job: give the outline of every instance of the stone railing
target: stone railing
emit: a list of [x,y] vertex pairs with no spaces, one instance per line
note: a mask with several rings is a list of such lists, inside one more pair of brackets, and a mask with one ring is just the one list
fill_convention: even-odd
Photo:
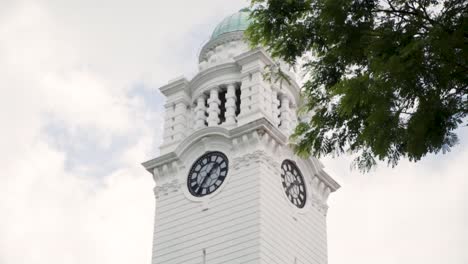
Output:
[[[164,139],[161,148],[161,152],[172,151],[178,143],[195,131],[209,127],[222,127],[229,129],[241,126],[263,118],[267,120],[288,137],[297,123],[296,105],[299,99],[299,87],[294,80],[287,84],[273,83],[265,78],[266,66],[275,63],[262,49],[258,48],[243,53],[235,57],[230,56],[234,53],[219,51],[215,54],[229,55],[230,62],[224,62],[201,71],[190,81],[184,78],[179,78],[160,88],[161,92],[166,96],[168,102],[165,106]],[[216,56],[208,51],[201,57],[201,61],[210,60],[211,56]],[[237,45],[226,44],[228,48],[233,48]],[[218,59],[212,59],[213,63],[219,63]]]
[[[190,132],[208,127],[221,126],[227,128],[233,128],[239,126],[239,121],[244,116],[256,110],[287,135],[291,132],[297,122],[296,108],[287,95],[275,89],[260,87],[245,87],[236,82],[231,84],[221,85],[210,89],[192,100],[191,115],[195,118],[187,120],[187,128]],[[256,93],[252,90],[260,88],[264,90]],[[242,95],[242,93],[247,93],[247,95]]]

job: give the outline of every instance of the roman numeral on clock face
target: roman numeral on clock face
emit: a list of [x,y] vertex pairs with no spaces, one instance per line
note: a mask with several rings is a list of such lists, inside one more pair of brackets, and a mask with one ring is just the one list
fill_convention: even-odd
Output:
[[187,186],[190,193],[194,196],[198,197],[202,197],[210,194],[216,191],[222,184],[227,176],[228,172],[229,162],[225,154],[216,151],[214,152],[209,152],[203,155],[196,160],[192,166],[188,174],[187,181]]
[[281,180],[283,188],[287,197],[292,204],[299,208],[303,208],[305,206],[306,198],[306,189],[303,177],[301,172],[297,166],[293,161],[289,160],[284,160],[281,166]]

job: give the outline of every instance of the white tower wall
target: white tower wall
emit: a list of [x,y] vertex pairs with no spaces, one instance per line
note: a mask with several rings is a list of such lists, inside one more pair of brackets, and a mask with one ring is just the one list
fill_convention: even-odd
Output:
[[[225,130],[214,128],[206,128],[199,137],[190,138],[186,142],[187,150],[174,161],[168,162],[161,160],[160,164],[173,164],[164,170],[164,165],[158,166],[155,173],[157,185],[155,188],[156,206],[152,264],[159,264],[168,263],[173,264],[182,263],[186,264],[245,263],[258,263],[260,256],[260,229],[259,225],[260,217],[259,211],[260,205],[260,180],[257,176],[260,169],[258,165],[244,167],[235,158],[229,134],[224,134]],[[219,191],[207,199],[193,197],[188,191],[186,185],[186,179],[188,171],[195,160],[204,153],[213,150],[222,150],[229,158],[229,175]]]
[[[284,191],[277,177],[280,173],[278,162],[262,164],[262,171],[260,179],[261,191],[260,207],[262,208],[260,215],[261,237],[261,263],[280,263],[315,264],[327,263],[326,219],[324,213],[321,208],[313,206],[310,202],[311,197],[309,196],[309,201],[303,209],[299,210],[290,203],[285,197]],[[308,171],[302,170],[306,178],[310,175]],[[272,156],[266,157],[273,158]]]
[[[302,159],[295,156],[290,147],[293,143],[288,138],[294,126],[298,121],[296,110],[299,104],[299,87],[292,76],[289,83],[268,82],[264,77],[268,67],[279,65],[261,48],[250,50],[243,40],[241,31],[224,34],[206,44],[200,55],[200,71],[191,81],[181,77],[160,88],[167,99],[163,143],[160,148],[160,156],[142,164],[153,175],[156,185],[154,189],[156,205],[152,264],[230,264],[251,263],[286,264],[327,264],[326,216],[328,195],[340,187],[325,171],[316,158]],[[209,151],[223,152],[229,161],[227,176],[221,186],[211,194],[201,197],[194,196],[188,191],[187,178],[194,161]],[[293,161],[302,173],[306,191],[306,202],[302,209],[289,202],[281,181],[281,164],[285,159]]]
[[[325,219],[327,210],[326,199],[332,188],[338,188],[337,184],[323,171],[320,163],[314,158],[303,160],[293,155],[282,132],[264,118],[230,131],[220,127],[206,128],[187,138],[173,155],[166,155],[145,164],[152,167],[157,185],[154,190],[156,198],[156,209],[152,264],[175,263],[199,264],[232,263],[284,263],[327,264],[326,231]],[[187,191],[186,180],[190,166],[197,158],[207,151],[223,151],[229,158],[229,171],[226,180],[218,191],[208,197],[196,198]],[[302,171],[307,189],[307,201],[305,207],[300,209],[292,205],[286,197],[280,179],[280,162],[285,159],[293,159]]]

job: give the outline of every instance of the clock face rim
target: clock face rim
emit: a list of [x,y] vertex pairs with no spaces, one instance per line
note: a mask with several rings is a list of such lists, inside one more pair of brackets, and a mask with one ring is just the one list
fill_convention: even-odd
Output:
[[[186,179],[187,185],[187,189],[190,194],[193,197],[197,198],[201,198],[215,194],[224,184],[228,175],[229,169],[229,160],[224,152],[218,151],[210,151],[205,153],[196,159],[191,166]],[[212,158],[211,156],[215,155],[223,159],[218,164],[226,163],[225,168],[219,168],[219,174],[225,172],[223,176],[219,175],[217,179],[222,181],[218,186],[214,183],[209,186],[215,186],[213,190],[209,190],[209,192],[203,194],[195,192],[193,188],[198,185],[193,186],[190,184],[194,181],[191,179],[193,173],[197,172],[197,165],[201,165],[201,169],[198,169],[198,173],[206,166],[210,164],[210,160],[205,164],[201,164],[207,157]],[[222,179],[218,178],[222,177]],[[198,179],[198,174],[197,177]]]
[[[307,196],[308,193],[304,177],[301,171],[297,165],[293,160],[286,159],[281,163],[280,172],[281,170],[280,179],[283,188],[283,192],[287,201],[291,203],[293,205],[298,209],[303,209],[308,201]],[[289,198],[290,194],[286,191],[289,186],[287,186],[285,180],[286,182],[285,176],[286,178],[286,172],[283,168],[286,164],[290,165],[292,171],[296,170],[297,174],[296,176],[300,177],[301,183],[300,185],[303,187],[303,191],[300,190],[300,187],[298,187],[299,194],[303,193],[304,198],[303,199],[299,204],[295,204],[294,201]]]

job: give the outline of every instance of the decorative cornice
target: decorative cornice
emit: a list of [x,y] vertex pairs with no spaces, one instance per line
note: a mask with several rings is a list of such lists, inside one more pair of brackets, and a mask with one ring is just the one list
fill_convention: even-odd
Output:
[[190,94],[189,83],[189,82],[185,77],[181,77],[181,78],[176,79],[163,86],[159,88],[162,93],[167,97],[168,97],[176,93],[181,91],[185,91],[186,94]]
[[[279,170],[281,164],[273,158],[270,154],[269,156],[265,151],[259,150],[254,151],[235,158],[232,163],[232,168],[236,170],[254,165],[259,163],[263,163],[268,165],[271,169],[275,170]],[[309,200],[310,205],[323,215],[326,216],[328,210],[327,199],[330,192],[330,188],[323,183],[319,178],[315,177],[314,176],[314,180],[310,183],[309,188],[310,193]]]
[[153,188],[156,199],[157,199],[164,195],[165,196],[169,194],[171,192],[177,192],[180,190],[181,186],[181,184],[177,178],[176,178],[172,180],[172,181],[164,183],[161,186],[157,185],[154,189]]
[[186,105],[190,105],[190,97],[186,94],[185,94],[178,96],[174,96],[173,98],[169,98],[168,101],[164,106],[166,108],[174,106],[175,104],[182,103]]
[[[248,140],[253,137],[257,137],[258,134],[267,133],[270,138],[277,142],[274,144],[287,145],[287,139],[285,135],[264,118],[260,119],[244,125],[230,130],[222,127],[209,127],[196,131],[182,141],[174,151],[143,163],[142,164],[149,172],[153,172],[154,168],[163,166],[164,164],[171,163],[175,161],[179,161],[179,157],[189,148],[207,136],[218,136],[226,138],[228,140],[236,140],[240,145],[244,139],[244,141]],[[250,138],[248,134],[252,134]]]
[[206,69],[200,72],[190,81],[189,86],[191,90],[193,102],[204,92],[213,88],[217,87],[231,83],[239,82],[241,81],[240,74],[240,69],[238,64],[234,62],[226,62],[228,63],[219,64],[215,66]]
[[201,62],[206,59],[206,55],[208,51],[213,49],[220,45],[230,42],[238,40],[243,40],[244,36],[243,31],[238,31],[234,32],[226,33],[217,38],[213,40],[208,41],[203,47],[200,52],[199,58],[199,62]]
[[236,157],[233,161],[233,165],[232,165],[235,170],[239,169],[241,165],[244,166],[249,166],[254,164],[263,162],[268,164],[274,167],[276,166],[280,167],[280,164],[273,160],[270,156],[266,154],[266,152],[259,150],[246,154],[239,157]]
[[318,175],[317,176],[321,178],[321,180],[325,182],[331,189],[332,187],[332,191],[335,191],[341,187],[338,182],[337,182],[327,173],[321,168]]
[[328,205],[322,201],[318,200],[319,199],[312,198],[310,202],[312,207],[314,208],[320,213],[325,216],[327,215],[328,207]]
[[251,62],[260,61],[267,65],[275,64],[275,63],[271,57],[267,54],[263,48],[256,48],[249,51],[234,57],[235,61],[241,66],[245,65]]
[[142,166],[146,168],[145,169],[151,173],[153,173],[152,170],[157,167],[169,163],[173,161],[177,161],[178,159],[178,157],[175,152],[171,152],[154,159],[152,159],[142,163]]

